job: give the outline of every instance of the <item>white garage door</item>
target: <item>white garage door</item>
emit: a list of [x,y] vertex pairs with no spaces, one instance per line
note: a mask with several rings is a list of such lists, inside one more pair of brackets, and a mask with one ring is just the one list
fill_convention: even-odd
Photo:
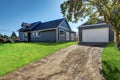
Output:
[[109,29],[107,28],[101,28],[97,29],[98,28],[94,29],[90,29],[82,30],[82,42],[108,42],[109,40]]

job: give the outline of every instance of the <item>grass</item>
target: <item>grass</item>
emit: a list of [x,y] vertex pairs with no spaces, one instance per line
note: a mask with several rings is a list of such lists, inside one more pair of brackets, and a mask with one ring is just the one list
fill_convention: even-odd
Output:
[[120,80],[120,51],[116,50],[115,45],[113,43],[110,43],[104,48],[103,52],[102,57],[102,62],[103,72],[105,79],[106,80]]
[[44,57],[60,49],[71,45],[76,44],[76,42],[68,42],[64,43],[17,43],[13,44],[9,43],[4,44],[0,44],[0,76],[2,76],[19,68],[32,62],[36,60]]

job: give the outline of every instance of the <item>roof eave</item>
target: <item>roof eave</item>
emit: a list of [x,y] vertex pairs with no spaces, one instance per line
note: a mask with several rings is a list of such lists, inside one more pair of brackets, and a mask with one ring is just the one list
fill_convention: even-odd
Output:
[[94,26],[107,24],[108,23],[101,23],[97,24],[93,24],[87,25],[82,25],[76,28],[87,27]]

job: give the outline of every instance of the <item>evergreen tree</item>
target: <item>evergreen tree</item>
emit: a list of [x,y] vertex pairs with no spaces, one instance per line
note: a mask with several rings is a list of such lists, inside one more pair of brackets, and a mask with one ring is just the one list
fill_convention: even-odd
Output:
[[11,36],[11,39],[16,39],[17,37],[16,32],[15,34],[14,30]]
[[3,38],[3,36],[0,32],[0,38]]

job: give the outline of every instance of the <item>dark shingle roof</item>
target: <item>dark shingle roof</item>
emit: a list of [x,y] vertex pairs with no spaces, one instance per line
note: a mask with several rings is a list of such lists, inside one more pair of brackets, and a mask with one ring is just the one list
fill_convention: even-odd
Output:
[[63,18],[61,19],[55,20],[47,22],[45,22],[36,26],[33,30],[40,30],[52,28],[57,28],[60,23],[65,19]]
[[63,19],[59,19],[55,20],[42,23],[40,21],[38,22],[33,23],[28,27],[23,29],[22,27],[19,31],[27,31],[40,30],[52,28],[57,28],[58,26],[65,18],[61,18]]
[[87,22],[82,25],[86,25],[97,24],[104,23],[106,22],[100,20],[95,23],[91,23]]

